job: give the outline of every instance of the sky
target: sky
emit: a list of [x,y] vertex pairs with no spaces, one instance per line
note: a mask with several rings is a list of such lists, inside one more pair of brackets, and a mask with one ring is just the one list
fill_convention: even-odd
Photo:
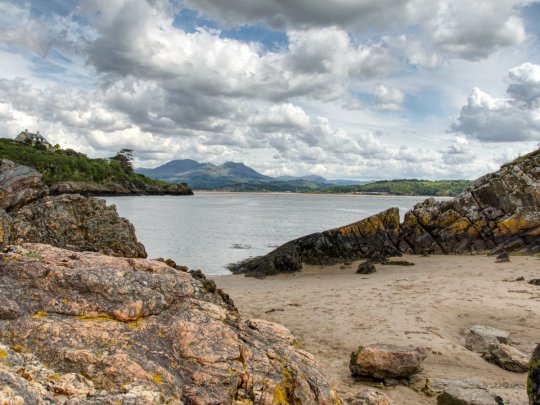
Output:
[[188,159],[219,164],[228,161],[242,162],[268,176],[317,174],[330,179],[367,180],[401,178],[446,179],[472,179],[499,168],[502,163],[537,148],[540,142],[540,2],[523,0],[37,0],[0,0],[0,136],[12,138],[25,129],[41,132],[51,143],[81,151],[91,157],[110,157],[124,147],[135,150],[135,166],[152,168],[174,159]]

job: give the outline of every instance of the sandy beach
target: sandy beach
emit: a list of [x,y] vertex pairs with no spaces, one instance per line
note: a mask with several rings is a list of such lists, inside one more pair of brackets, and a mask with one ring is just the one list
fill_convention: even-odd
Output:
[[[391,398],[395,404],[435,404],[436,400],[416,391],[423,386],[427,377],[452,377],[477,379],[503,398],[506,404],[522,405],[528,403],[525,386],[527,375],[509,372],[489,363],[464,347],[464,335],[469,327],[476,324],[491,326],[511,332],[511,345],[528,354],[540,340],[540,287],[526,283],[531,279],[540,277],[540,258],[513,255],[508,263],[495,263],[495,257],[479,256],[406,256],[402,259],[414,262],[414,266],[377,265],[377,272],[369,275],[355,274],[359,261],[347,266],[318,267],[304,266],[303,271],[295,274],[256,279],[238,276],[215,277],[216,284],[230,294],[243,317],[261,318],[281,323],[291,330],[303,348],[316,356],[327,371],[344,399],[361,391],[365,386],[375,386]],[[385,387],[379,383],[352,380],[348,367],[350,353],[359,346],[372,343],[408,344],[428,348],[429,354],[424,363],[424,368],[412,386]],[[525,281],[513,281],[519,277],[524,277]]]

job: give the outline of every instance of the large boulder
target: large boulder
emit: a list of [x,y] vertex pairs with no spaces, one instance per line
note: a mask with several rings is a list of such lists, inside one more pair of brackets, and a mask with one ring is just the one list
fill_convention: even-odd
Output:
[[118,216],[115,206],[107,206],[105,200],[93,198],[88,198],[78,195],[62,195],[54,197],[48,196],[25,206],[11,213],[12,220],[10,228],[9,242],[16,245],[25,242],[45,243],[78,251],[94,251],[114,256],[135,257],[146,257],[145,247],[137,241],[133,225],[126,219]]
[[482,388],[465,388],[454,386],[452,386],[445,389],[437,398],[437,405],[504,405],[504,401],[498,396]]
[[492,343],[501,343],[508,344],[509,342],[510,332],[491,327],[482,325],[473,325],[467,332],[465,339],[465,345],[470,350],[479,353],[484,353]]
[[519,373],[527,372],[529,360],[529,356],[528,356],[517,349],[509,345],[500,343],[494,343],[490,345],[482,356],[488,361],[497,365],[506,370]]
[[64,403],[67,397],[84,404],[121,403],[140,404],[155,403],[186,404],[271,404],[275,403],[334,404],[341,403],[314,357],[293,345],[291,334],[282,327],[263,321],[245,322],[219,294],[211,292],[188,273],[171,267],[164,262],[141,259],[117,258],[90,252],[78,253],[40,244],[25,244],[10,247],[7,253],[0,253],[0,305],[8,306],[0,320],[0,388],[0,403],[15,401],[31,403]]
[[352,224],[309,235],[289,242],[279,247],[267,255],[246,260],[242,262],[229,265],[229,269],[236,274],[245,274],[249,276],[261,277],[280,273],[295,272],[301,270],[302,264],[319,265],[329,265],[356,260],[361,258],[386,257],[400,255],[397,245],[399,237],[400,224],[399,211],[396,207],[387,210]]
[[530,405],[540,405],[540,344],[538,344],[535,349],[532,355],[529,363],[527,385],[527,391]]
[[41,180],[41,175],[35,170],[25,166],[17,165],[10,160],[0,159],[0,208],[8,211],[17,208],[41,198],[47,194],[48,190]]
[[397,378],[404,378],[409,377],[417,373],[421,370],[423,360],[426,358],[427,354],[424,350],[410,346],[400,346],[385,344],[376,344],[362,347],[352,353],[349,366],[352,376],[367,377],[378,379]]
[[451,201],[436,201],[432,198],[418,204],[411,210],[406,213],[401,229],[401,239],[400,246],[403,252],[422,253],[430,252],[443,254],[486,251],[499,246],[509,251],[514,250],[540,251],[540,149],[502,167],[499,171],[484,176],[478,179],[466,190]]

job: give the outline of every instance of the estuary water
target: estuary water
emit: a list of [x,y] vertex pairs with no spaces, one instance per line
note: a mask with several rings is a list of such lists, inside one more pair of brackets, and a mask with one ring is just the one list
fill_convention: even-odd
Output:
[[192,269],[200,269],[210,276],[231,274],[226,268],[227,264],[255,256],[266,254],[278,246],[290,240],[312,233],[352,223],[391,207],[399,207],[401,216],[416,203],[425,200],[420,196],[408,197],[352,195],[328,195],[285,193],[281,194],[265,193],[224,193],[200,192],[193,196],[141,196],[107,197],[107,203],[116,205],[118,213],[134,223],[138,240],[144,244],[150,258],[169,258]]

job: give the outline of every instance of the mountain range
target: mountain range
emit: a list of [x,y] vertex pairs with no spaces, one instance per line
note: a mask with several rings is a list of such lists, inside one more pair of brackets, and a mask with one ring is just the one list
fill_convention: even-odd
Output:
[[154,179],[175,183],[188,183],[191,188],[198,189],[220,189],[254,191],[258,190],[281,191],[306,191],[319,189],[335,185],[346,185],[365,184],[369,182],[363,182],[343,180],[328,180],[321,176],[309,175],[297,177],[289,176],[270,177],[262,174],[242,163],[232,162],[226,162],[220,165],[209,163],[202,163],[189,159],[172,160],[161,166],[152,169],[142,168],[135,169],[136,172]]

